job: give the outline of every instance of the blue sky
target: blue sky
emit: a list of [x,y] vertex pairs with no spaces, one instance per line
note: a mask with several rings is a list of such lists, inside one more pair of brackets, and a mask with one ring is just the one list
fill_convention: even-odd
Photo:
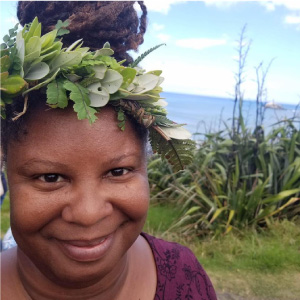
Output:
[[[256,1],[190,1],[154,0],[145,2],[148,8],[148,27],[144,43],[140,48],[139,54],[160,43],[165,42],[168,46],[160,48],[151,54],[141,63],[145,69],[162,69],[165,80],[163,84],[164,91],[225,97],[231,97],[234,90],[234,74],[237,70],[237,64],[235,60],[237,56],[236,42],[243,27],[247,23],[246,36],[248,40],[252,40],[245,70],[246,81],[243,86],[246,99],[255,99],[257,85],[255,81],[256,75],[255,68],[262,62],[266,69],[270,61],[274,58],[266,80],[267,96],[266,101],[297,104],[300,100],[300,0]],[[15,23],[16,1],[1,1],[1,24],[0,31],[2,38]]]

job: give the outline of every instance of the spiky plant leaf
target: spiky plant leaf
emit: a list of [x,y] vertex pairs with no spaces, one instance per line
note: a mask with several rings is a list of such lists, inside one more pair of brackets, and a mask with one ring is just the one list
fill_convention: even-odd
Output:
[[150,140],[153,152],[160,154],[162,158],[166,158],[173,167],[174,171],[178,171],[184,169],[184,167],[188,165],[192,162],[194,158],[195,142],[189,139],[185,140],[180,140],[172,139],[166,136],[160,131],[158,126],[153,126],[149,128]]
[[157,45],[156,46],[151,48],[138,57],[133,63],[128,66],[132,68],[133,68],[137,66],[145,57],[155,50],[164,45],[167,45],[164,43]]

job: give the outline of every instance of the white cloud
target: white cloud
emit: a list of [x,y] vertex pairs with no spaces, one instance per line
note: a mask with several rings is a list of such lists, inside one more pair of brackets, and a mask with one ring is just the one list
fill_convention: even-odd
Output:
[[186,2],[187,1],[179,0],[148,0],[144,1],[148,11],[150,11],[159,12],[164,14],[168,14],[170,7],[175,4]]
[[276,7],[273,1],[260,1],[260,4],[266,8],[268,12],[269,11],[274,11]]
[[300,24],[300,14],[299,16],[293,15],[287,15],[285,18],[285,22],[289,24]]
[[287,8],[288,10],[292,10],[295,11],[300,10],[300,1],[296,0],[273,0],[271,1],[259,1],[259,3],[267,8],[270,8],[274,10],[276,6],[283,6]]
[[224,1],[216,0],[206,0],[204,1],[207,6],[216,6],[217,8],[222,9],[227,8],[239,2],[246,1],[244,0],[235,1],[229,0],[222,0]]
[[[234,76],[231,70],[221,67],[223,66],[204,65],[196,61],[192,63],[180,60],[180,59],[173,58],[164,60],[160,59],[148,61],[144,61],[143,68],[148,69],[163,69],[162,75],[165,79],[163,86],[164,91],[170,91],[182,93],[193,94],[208,95],[226,97],[234,85]],[[182,74],[186,74],[183,77]],[[155,61],[156,64],[152,63]]]
[[181,47],[193,49],[200,50],[211,47],[217,46],[224,45],[227,43],[226,39],[218,39],[198,38],[191,38],[189,39],[184,39],[178,40],[176,41],[176,45]]
[[162,24],[153,23],[152,26],[155,31],[160,31],[166,27]]
[[[228,8],[232,6],[233,5],[244,2],[256,2],[265,7],[267,11],[271,11],[269,12],[275,11],[276,7],[282,6],[288,10],[289,11],[297,14],[296,16],[294,15],[286,15],[285,19],[285,23],[292,24],[299,24],[300,12],[300,1],[298,0],[263,0],[259,1],[239,0],[204,0],[205,4],[209,6],[215,6],[220,9]],[[297,29],[300,29],[300,26],[298,26]]]
[[169,41],[171,38],[171,36],[167,34],[166,34],[161,33],[156,36],[160,41],[161,41],[165,43]]

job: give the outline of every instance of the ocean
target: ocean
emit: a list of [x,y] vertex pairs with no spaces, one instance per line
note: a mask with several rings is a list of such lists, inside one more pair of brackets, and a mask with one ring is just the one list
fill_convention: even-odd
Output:
[[[225,127],[225,122],[230,128],[232,125],[232,115],[234,103],[233,99],[206,96],[182,94],[166,92],[163,92],[161,95],[168,103],[167,109],[169,118],[177,123],[188,124],[185,126],[191,133],[199,135],[224,129]],[[300,127],[300,107],[297,111],[296,105],[277,103],[284,109],[273,109],[269,108],[265,110],[265,116],[263,124],[266,133],[268,133],[274,124],[284,119],[291,118],[297,115],[298,122],[294,122],[295,126]],[[255,125],[256,107],[255,101],[244,101],[243,106],[243,111],[244,121],[248,129],[249,128],[254,129]]]

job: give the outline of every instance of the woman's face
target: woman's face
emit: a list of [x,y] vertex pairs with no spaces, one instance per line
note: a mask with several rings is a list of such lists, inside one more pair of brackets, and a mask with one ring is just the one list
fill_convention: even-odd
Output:
[[124,133],[117,127],[116,114],[111,108],[104,108],[98,116],[98,120],[91,126],[86,120],[79,121],[72,110],[57,110],[39,111],[34,119],[30,120],[20,141],[11,143],[8,148],[7,165],[11,204],[11,224],[14,236],[20,248],[47,277],[65,284],[87,281],[94,281],[114,272],[123,261],[126,252],[141,232],[147,213],[149,198],[145,153],[142,143],[137,137],[130,123],[126,122],[126,127]]

